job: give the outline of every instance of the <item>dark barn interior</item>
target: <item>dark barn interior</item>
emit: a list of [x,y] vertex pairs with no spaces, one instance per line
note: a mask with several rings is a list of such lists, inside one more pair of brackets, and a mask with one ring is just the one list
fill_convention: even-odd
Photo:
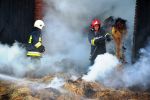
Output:
[[26,43],[27,41],[28,33],[31,31],[34,20],[34,0],[0,0],[0,39],[1,43],[4,43],[11,44],[15,41],[21,42],[22,43]]

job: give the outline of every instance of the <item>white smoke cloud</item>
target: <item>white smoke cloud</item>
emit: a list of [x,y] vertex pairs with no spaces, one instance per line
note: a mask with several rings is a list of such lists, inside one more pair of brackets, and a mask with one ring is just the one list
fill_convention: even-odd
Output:
[[[45,55],[44,54],[43,58],[39,59],[32,59],[26,56],[26,52],[25,48],[23,48],[20,44],[16,43],[15,42],[12,46],[4,45],[0,44],[0,73],[6,74],[13,75],[17,77],[23,77],[28,75],[28,74],[37,76],[41,76],[43,73],[44,75],[48,73],[45,73],[45,74],[40,71],[46,70],[44,66],[48,66],[52,63],[49,63],[50,60],[53,64],[53,61],[49,56]],[[51,72],[50,70],[49,73],[54,71],[55,72],[56,72],[62,69],[59,68],[58,70],[57,67],[52,66],[51,68]],[[59,58],[58,60],[60,59],[60,58],[61,57],[57,57],[55,58]]]
[[0,74],[0,80],[4,80],[10,82],[10,83],[14,83],[18,86],[28,85],[29,87],[30,88],[35,91],[48,88],[51,88],[59,90],[61,93],[60,89],[61,90],[63,91],[62,87],[65,83],[65,81],[61,78],[55,77],[51,82],[47,83],[39,82],[31,80],[21,78],[13,77],[15,76],[10,76],[2,74]]
[[61,89],[61,88],[65,83],[64,79],[58,78],[56,76],[46,88],[52,88],[57,89]]
[[139,85],[144,88],[147,88],[150,84],[149,78],[150,76],[150,61],[149,63],[150,59],[150,44],[149,42],[148,46],[140,50],[141,55],[139,60],[132,66],[130,66],[124,69],[123,77],[122,79],[125,84],[126,82],[125,87],[135,86],[133,85]]
[[[12,46],[4,45],[0,44],[0,72],[14,74],[16,76],[21,76],[25,75],[26,72],[31,68],[30,66],[32,66],[32,64],[28,58],[26,57],[25,50],[19,47],[18,43],[16,43]],[[29,66],[27,65],[31,65]]]
[[135,86],[139,86],[142,89],[146,89],[149,87],[150,83],[149,79],[150,75],[149,72],[150,74],[150,44],[149,42],[148,46],[140,50],[141,55],[139,60],[134,64],[127,64],[120,67],[122,67],[119,71],[118,66],[119,65],[120,65],[116,57],[114,57],[110,54],[99,55],[96,59],[94,65],[89,68],[89,72],[81,78],[87,81],[99,81],[99,82],[104,84],[105,86],[117,88],[127,88]]
[[119,62],[117,58],[115,57],[117,56],[114,56],[108,53],[104,53],[106,54],[98,55],[97,58],[95,60],[94,65],[89,68],[89,73],[88,71],[87,75],[85,75],[81,78],[87,81],[94,81],[99,80],[104,81],[107,77],[117,66],[118,64],[119,66]]

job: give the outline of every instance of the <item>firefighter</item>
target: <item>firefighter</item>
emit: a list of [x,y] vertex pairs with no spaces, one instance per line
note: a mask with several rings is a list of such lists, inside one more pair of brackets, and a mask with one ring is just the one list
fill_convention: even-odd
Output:
[[91,26],[88,36],[89,41],[91,45],[91,51],[90,55],[91,54],[90,58],[91,64],[92,66],[94,63],[94,61],[97,56],[97,55],[106,53],[106,49],[105,40],[110,41],[110,37],[108,33],[107,35],[103,28],[101,28],[101,21],[98,19],[94,19],[91,24]]
[[43,52],[45,51],[45,48],[42,44],[42,39],[41,35],[42,37],[41,31],[45,25],[43,21],[41,20],[36,20],[34,24],[34,26],[33,30],[30,34],[28,41],[27,50],[27,56],[32,57],[41,57]]

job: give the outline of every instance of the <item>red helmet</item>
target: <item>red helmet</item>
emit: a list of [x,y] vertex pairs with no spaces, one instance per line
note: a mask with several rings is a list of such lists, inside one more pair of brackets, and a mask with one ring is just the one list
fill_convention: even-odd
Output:
[[93,29],[95,25],[97,25],[101,26],[101,23],[99,19],[94,19],[91,24],[91,28]]

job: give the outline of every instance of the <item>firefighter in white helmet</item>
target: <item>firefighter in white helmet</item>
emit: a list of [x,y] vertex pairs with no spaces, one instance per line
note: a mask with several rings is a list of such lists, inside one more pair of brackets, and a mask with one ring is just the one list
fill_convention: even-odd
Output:
[[42,36],[41,31],[45,25],[43,21],[41,20],[36,20],[34,24],[34,26],[33,30],[30,34],[28,41],[27,52],[27,56],[34,57],[41,57],[43,52],[45,51],[45,48],[42,44]]

